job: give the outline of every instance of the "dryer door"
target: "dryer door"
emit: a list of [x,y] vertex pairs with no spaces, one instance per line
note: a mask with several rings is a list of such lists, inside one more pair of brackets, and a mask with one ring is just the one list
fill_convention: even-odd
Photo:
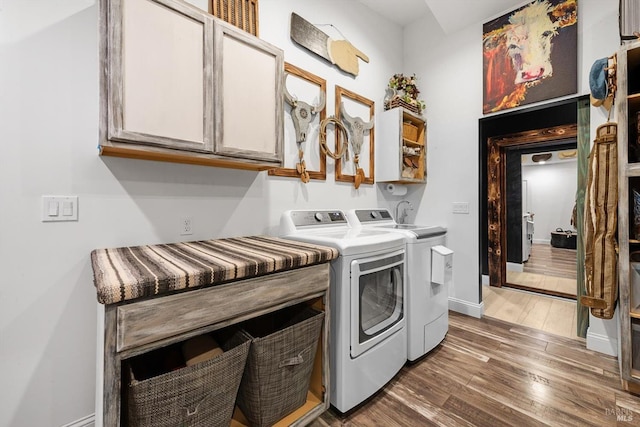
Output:
[[351,356],[356,357],[382,341],[404,327],[404,305],[405,257],[404,249],[392,253],[351,261]]

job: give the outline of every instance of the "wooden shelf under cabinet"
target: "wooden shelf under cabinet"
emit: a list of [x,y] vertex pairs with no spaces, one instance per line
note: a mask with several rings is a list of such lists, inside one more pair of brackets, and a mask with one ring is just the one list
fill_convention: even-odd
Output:
[[237,169],[253,171],[262,171],[272,169],[280,165],[279,163],[268,163],[261,161],[246,159],[235,159],[231,157],[217,156],[212,154],[193,152],[187,152],[157,147],[148,147],[142,146],[136,147],[129,144],[120,144],[111,142],[99,147],[99,155],[105,156],[166,162],[225,168]]

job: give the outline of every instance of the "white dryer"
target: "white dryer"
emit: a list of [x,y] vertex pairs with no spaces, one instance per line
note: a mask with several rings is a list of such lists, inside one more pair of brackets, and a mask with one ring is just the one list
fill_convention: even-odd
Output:
[[448,330],[448,286],[451,279],[452,262],[451,258],[452,252],[443,246],[446,240],[446,229],[438,226],[424,226],[412,224],[397,224],[387,209],[368,209],[350,210],[347,214],[350,224],[355,227],[359,226],[365,229],[383,229],[395,234],[402,235],[406,239],[407,269],[407,330],[408,350],[407,357],[409,361],[414,361],[429,352],[443,340]]
[[282,213],[279,234],[283,238],[319,244],[336,248],[340,253],[339,257],[331,262],[330,309],[330,402],[339,411],[346,412],[365,400],[385,385],[405,364],[407,357],[407,335],[405,313],[405,244],[402,236],[381,230],[351,229],[343,212],[336,210],[295,210]]

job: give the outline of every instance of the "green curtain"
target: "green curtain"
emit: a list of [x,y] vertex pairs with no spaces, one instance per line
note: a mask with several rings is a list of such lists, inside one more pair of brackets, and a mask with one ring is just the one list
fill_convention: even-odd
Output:
[[587,185],[588,159],[590,151],[590,106],[589,99],[585,97],[578,100],[578,137],[577,141],[578,163],[576,207],[577,211],[577,294],[577,328],[576,333],[578,337],[586,338],[586,334],[589,323],[589,308],[580,304],[580,297],[586,294],[584,270],[585,271],[584,222],[584,211],[585,193]]

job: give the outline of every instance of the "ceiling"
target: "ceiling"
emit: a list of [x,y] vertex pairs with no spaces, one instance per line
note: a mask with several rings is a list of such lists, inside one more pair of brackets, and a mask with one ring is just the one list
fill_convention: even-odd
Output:
[[422,17],[429,12],[435,17],[445,33],[449,34],[475,23],[487,21],[492,18],[526,3],[522,0],[396,0],[392,1],[386,0],[358,0],[363,4],[379,14],[404,27]]

